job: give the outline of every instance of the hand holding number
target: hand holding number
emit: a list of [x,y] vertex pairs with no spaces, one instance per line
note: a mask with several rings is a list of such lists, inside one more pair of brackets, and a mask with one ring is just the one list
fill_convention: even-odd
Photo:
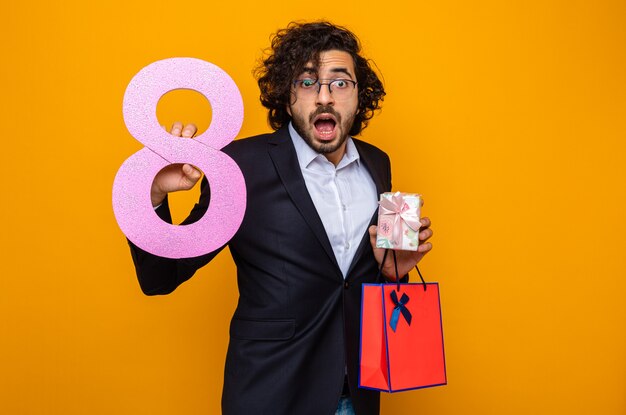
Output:
[[[197,168],[187,163],[183,164],[176,163],[167,166],[157,174],[152,184],[151,191],[151,200],[153,206],[157,206],[162,203],[166,195],[171,192],[191,189],[197,182],[201,178],[202,174]],[[197,127],[193,124],[189,124],[185,126],[179,122],[175,122],[170,130],[170,134],[176,137],[192,138],[197,131]]]

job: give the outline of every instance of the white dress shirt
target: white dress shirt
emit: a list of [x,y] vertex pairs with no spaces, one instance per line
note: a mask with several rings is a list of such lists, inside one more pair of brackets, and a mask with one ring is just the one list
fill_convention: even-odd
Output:
[[378,199],[375,185],[369,173],[361,161],[354,143],[349,136],[346,142],[346,152],[337,166],[332,163],[322,154],[316,152],[303,140],[290,123],[289,130],[297,155],[306,186],[323,224],[339,266],[345,278],[353,258],[374,213],[378,205]]

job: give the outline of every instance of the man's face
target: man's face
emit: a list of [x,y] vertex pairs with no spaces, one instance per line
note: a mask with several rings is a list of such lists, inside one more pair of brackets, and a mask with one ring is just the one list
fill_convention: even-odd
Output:
[[[328,159],[336,164],[341,160],[345,151],[345,143],[357,112],[358,98],[358,86],[354,87],[349,81],[333,86],[334,96],[327,85],[322,85],[318,94],[317,85],[313,86],[313,90],[305,91],[297,84],[292,89],[292,103],[286,108],[292,118],[294,127],[311,148],[320,153],[325,154]],[[319,68],[315,68],[310,61],[303,72],[295,80],[319,80],[325,84],[337,80],[356,81],[353,58],[348,52],[336,50],[320,52]],[[339,94],[338,90],[340,85],[346,85],[346,90]]]

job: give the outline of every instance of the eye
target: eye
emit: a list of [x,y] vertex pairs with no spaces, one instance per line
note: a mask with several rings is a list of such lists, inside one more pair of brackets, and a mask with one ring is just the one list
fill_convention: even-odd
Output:
[[299,82],[302,88],[307,89],[309,89],[315,85],[317,81],[312,79],[302,79],[304,80],[300,80]]
[[348,84],[349,83],[345,80],[339,79],[333,81],[333,87],[337,88],[338,89],[343,89],[347,88]]

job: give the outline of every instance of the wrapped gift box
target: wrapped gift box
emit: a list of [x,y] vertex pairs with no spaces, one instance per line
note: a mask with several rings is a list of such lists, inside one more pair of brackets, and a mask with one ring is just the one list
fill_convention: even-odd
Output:
[[417,251],[419,242],[418,236],[420,225],[420,217],[421,195],[412,193],[390,192],[380,194],[377,239],[376,247],[388,249]]

